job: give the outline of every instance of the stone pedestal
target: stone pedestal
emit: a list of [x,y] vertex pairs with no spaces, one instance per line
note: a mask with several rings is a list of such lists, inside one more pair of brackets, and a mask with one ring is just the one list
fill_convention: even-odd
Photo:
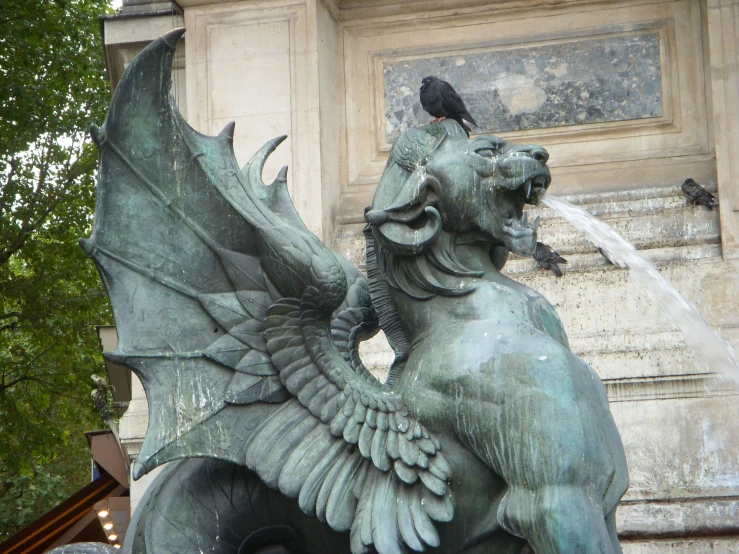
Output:
[[[550,151],[554,194],[564,195],[612,224],[639,248],[731,344],[739,345],[737,256],[739,251],[739,76],[737,72],[737,0],[634,0],[610,2],[578,1],[391,0],[177,0],[182,13],[155,3],[130,0],[120,14],[104,21],[109,72],[114,83],[134,54],[157,35],[184,24],[188,29],[177,63],[175,90],[182,113],[198,131],[216,135],[230,120],[236,120],[235,150],[242,165],[268,139],[287,133],[289,137],[268,162],[264,181],[269,182],[283,164],[291,166],[287,183],[307,227],[363,268],[362,212],[371,199],[395,135],[404,128],[426,120],[416,97],[421,75],[436,74],[453,82],[484,129],[514,141],[541,144]],[[668,324],[648,294],[631,283],[628,271],[609,265],[581,235],[547,209],[535,209],[542,217],[541,238],[570,261],[563,279],[537,271],[532,259],[511,259],[504,272],[545,294],[560,312],[573,348],[603,377],[627,451],[633,484],[618,515],[625,552],[739,552],[739,436],[736,388],[713,383],[711,375],[697,367],[680,334]],[[689,176],[716,192],[720,205],[716,212],[689,206],[678,187]],[[121,423],[121,435],[132,453],[143,436],[144,406],[141,390]],[[380,372],[391,357],[381,337],[362,347],[363,358]]]

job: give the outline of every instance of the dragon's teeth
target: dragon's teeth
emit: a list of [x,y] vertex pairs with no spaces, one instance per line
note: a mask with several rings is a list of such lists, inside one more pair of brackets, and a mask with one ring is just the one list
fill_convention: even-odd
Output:
[[533,227],[535,230],[538,229],[541,220],[541,216],[537,216],[533,223]]
[[521,220],[523,225],[527,225],[528,221],[528,212],[524,211],[522,218],[522,220]]

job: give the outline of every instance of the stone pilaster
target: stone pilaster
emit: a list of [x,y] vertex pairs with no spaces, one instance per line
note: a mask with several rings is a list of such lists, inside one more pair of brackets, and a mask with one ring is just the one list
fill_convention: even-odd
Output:
[[188,102],[186,116],[191,125],[203,133],[216,134],[230,121],[236,121],[234,146],[237,158],[242,165],[269,139],[285,134],[289,137],[270,157],[265,167],[264,181],[269,183],[283,165],[289,165],[288,187],[297,209],[310,230],[329,243],[339,194],[339,123],[337,50],[338,46],[337,24],[330,12],[320,0],[286,0],[214,2],[207,0],[182,0],[177,3],[184,9],[185,25],[188,29],[186,54]]
[[708,0],[707,4],[709,45],[717,173],[721,220],[722,243],[724,258],[739,258],[739,184],[739,2],[735,0]]

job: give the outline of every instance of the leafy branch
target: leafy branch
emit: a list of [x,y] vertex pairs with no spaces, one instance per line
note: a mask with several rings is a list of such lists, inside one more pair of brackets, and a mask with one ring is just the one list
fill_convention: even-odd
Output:
[[0,542],[89,481],[89,451],[82,431],[101,425],[89,399],[91,374],[102,371],[103,362],[93,324],[111,324],[108,303],[95,268],[76,245],[79,238],[89,236],[94,206],[96,149],[85,137],[90,123],[102,123],[110,96],[97,16],[111,11],[110,0],[0,0],[0,158],[0,438]]

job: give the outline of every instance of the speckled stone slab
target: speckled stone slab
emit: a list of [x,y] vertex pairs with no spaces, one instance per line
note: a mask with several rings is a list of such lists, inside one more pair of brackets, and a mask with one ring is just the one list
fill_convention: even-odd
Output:
[[385,94],[386,138],[390,143],[407,128],[426,123],[432,118],[420,107],[419,90],[421,79],[428,75],[435,75],[451,83],[464,100],[469,110],[481,127],[473,132],[488,133],[657,117],[662,115],[659,35],[653,33],[584,40],[548,45],[383,63]]

